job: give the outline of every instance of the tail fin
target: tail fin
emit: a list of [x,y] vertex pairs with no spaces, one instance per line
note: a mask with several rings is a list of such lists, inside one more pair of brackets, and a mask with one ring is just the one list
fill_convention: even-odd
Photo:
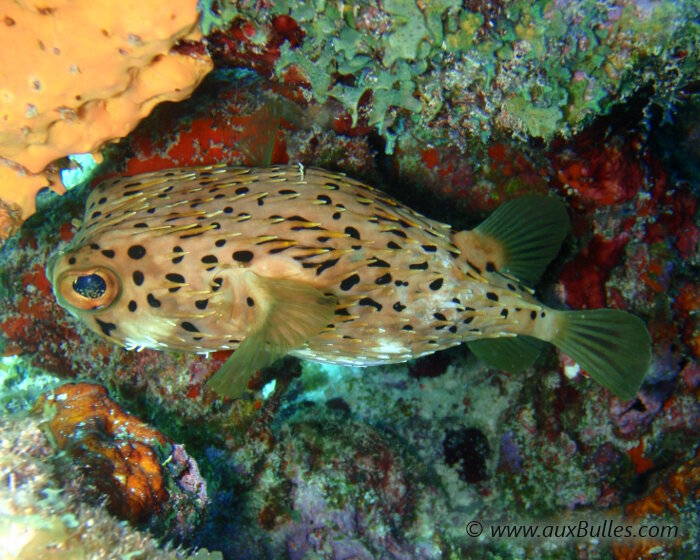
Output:
[[610,390],[623,400],[629,400],[634,398],[641,385],[649,367],[651,358],[651,343],[650,336],[643,321],[637,317],[624,311],[607,309],[559,312],[560,328],[551,342],[571,357],[599,383]]

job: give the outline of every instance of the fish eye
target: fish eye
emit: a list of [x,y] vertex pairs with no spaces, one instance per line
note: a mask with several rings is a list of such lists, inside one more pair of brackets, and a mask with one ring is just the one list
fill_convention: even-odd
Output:
[[58,300],[61,305],[79,310],[91,312],[104,311],[120,298],[122,288],[118,276],[110,269],[103,267],[95,267],[82,270],[68,270],[59,275],[56,283]]
[[97,273],[91,273],[93,274],[78,276],[73,282],[73,290],[80,295],[89,299],[98,299],[104,294],[107,288],[107,284],[101,275]]

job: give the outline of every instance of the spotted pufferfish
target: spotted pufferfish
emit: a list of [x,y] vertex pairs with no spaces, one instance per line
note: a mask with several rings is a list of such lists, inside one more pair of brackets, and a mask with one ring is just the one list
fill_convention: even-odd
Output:
[[472,231],[459,231],[418,214],[387,195],[340,173],[294,166],[251,168],[218,165],[166,170],[110,179],[93,189],[87,201],[84,220],[69,247],[51,258],[47,269],[58,303],[104,338],[127,348],[206,352],[236,350],[208,383],[221,396],[240,396],[254,372],[286,354],[327,363],[361,366],[402,362],[467,342],[476,355],[490,364],[511,372],[532,365],[544,340],[560,348],[603,385],[624,399],[632,399],[642,382],[650,363],[650,337],[642,320],[626,312],[607,309],[576,311],[554,310],[537,301],[531,288],[559,249],[568,229],[568,216],[561,202],[552,197],[528,196],[508,202]]

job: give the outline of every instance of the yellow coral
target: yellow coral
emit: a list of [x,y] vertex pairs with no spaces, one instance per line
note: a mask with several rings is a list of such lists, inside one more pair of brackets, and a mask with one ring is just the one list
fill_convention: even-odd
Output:
[[179,39],[194,40],[200,38],[196,0],[171,0],[167,2],[151,2],[140,0],[27,0],[2,2],[0,9],[0,225],[10,220],[21,209],[21,220],[34,213],[35,193],[42,188],[58,181],[43,171],[52,161],[70,154],[95,152],[106,142],[125,136],[161,101],[185,99],[212,68],[211,60],[205,55],[177,54],[170,50]]

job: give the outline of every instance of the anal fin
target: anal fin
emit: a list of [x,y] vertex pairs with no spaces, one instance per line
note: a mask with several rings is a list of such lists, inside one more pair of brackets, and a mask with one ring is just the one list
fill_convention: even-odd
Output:
[[249,379],[258,370],[269,365],[292,350],[301,346],[308,340],[322,331],[332,320],[336,304],[335,297],[326,295],[312,286],[294,280],[266,278],[247,271],[244,280],[255,302],[256,318],[247,336],[223,366],[209,379],[208,384],[219,395],[234,398],[238,397],[246,390]]
[[488,338],[471,341],[467,343],[471,351],[480,359],[490,365],[511,373],[515,373],[528,368],[534,363],[546,343],[531,337],[522,335],[513,337]]

